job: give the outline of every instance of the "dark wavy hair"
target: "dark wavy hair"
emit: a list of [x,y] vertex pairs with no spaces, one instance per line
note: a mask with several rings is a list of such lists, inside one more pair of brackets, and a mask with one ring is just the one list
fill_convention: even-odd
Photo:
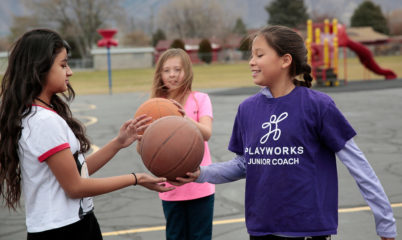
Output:
[[279,56],[282,56],[289,53],[292,57],[292,62],[290,67],[289,74],[292,78],[303,74],[304,81],[300,81],[296,79],[293,80],[295,85],[300,86],[304,86],[310,88],[312,84],[313,79],[311,75],[311,66],[307,62],[307,50],[304,43],[303,39],[298,33],[291,29],[287,27],[283,26],[269,26],[263,28],[257,32],[254,36],[254,38],[258,36],[263,36],[267,42],[269,46],[273,48]]
[[[31,112],[34,101],[40,94],[43,88],[46,84],[46,78],[54,62],[57,55],[65,48],[69,53],[70,48],[67,42],[62,39],[59,34],[51,30],[45,29],[36,29],[27,32],[22,36],[12,45],[8,60],[8,66],[1,83],[0,104],[0,195],[3,199],[7,207],[15,210],[19,205],[19,201],[21,193],[21,176],[20,161],[18,153],[19,141],[22,131],[22,119],[28,116]],[[74,91],[68,83],[68,88],[67,93],[54,94],[50,101],[53,108],[67,123],[81,144],[80,152],[84,153],[88,151],[90,147],[90,143],[85,134],[85,130],[78,120],[74,119],[68,104],[74,99],[75,95]]]

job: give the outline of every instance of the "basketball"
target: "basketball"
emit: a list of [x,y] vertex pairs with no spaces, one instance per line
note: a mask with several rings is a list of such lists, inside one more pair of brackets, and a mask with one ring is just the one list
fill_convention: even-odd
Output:
[[[152,122],[162,117],[169,116],[181,116],[183,115],[179,112],[179,108],[173,103],[169,100],[164,98],[151,98],[142,104],[137,110],[134,116],[134,118],[144,114],[152,118],[151,122]],[[143,132],[138,133],[143,135]]]
[[165,177],[169,180],[175,181],[177,177],[185,177],[187,172],[194,172],[198,167],[203,159],[204,151],[204,141],[200,131],[193,123],[183,117],[171,116],[167,116],[159,119],[153,122],[144,132],[140,145],[140,154],[145,166],[156,176],[161,177]]

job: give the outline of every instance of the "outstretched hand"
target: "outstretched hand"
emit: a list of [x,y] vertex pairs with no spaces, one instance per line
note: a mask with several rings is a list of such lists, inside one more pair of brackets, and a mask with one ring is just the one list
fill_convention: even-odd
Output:
[[130,145],[135,141],[141,139],[142,135],[137,134],[146,129],[149,125],[152,118],[145,115],[142,115],[138,117],[137,118],[126,121],[121,127],[117,136],[116,139],[122,149],[123,148],[127,147]]
[[197,179],[200,175],[200,168],[199,168],[194,172],[190,172],[186,173],[187,177],[178,177],[177,176],[176,181],[167,181],[171,184],[177,186],[181,186],[188,183],[196,181]]
[[137,174],[137,184],[142,186],[150,190],[156,191],[159,192],[166,192],[175,189],[174,187],[165,187],[167,186],[163,183],[167,181],[167,179],[165,178],[159,178],[151,176],[148,174],[144,173],[141,173]]

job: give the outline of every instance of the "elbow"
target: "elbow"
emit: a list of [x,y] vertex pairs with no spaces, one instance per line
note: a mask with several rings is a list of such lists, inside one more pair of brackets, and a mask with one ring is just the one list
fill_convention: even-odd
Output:
[[209,141],[210,137],[211,139],[212,132],[210,131],[205,131],[203,135],[202,133],[204,141]]
[[68,197],[72,199],[79,199],[83,197],[80,191],[76,188],[69,188],[71,189],[66,189],[64,190]]
[[82,188],[81,188],[79,183],[75,184],[69,184],[69,186],[63,186],[63,189],[67,196],[72,199],[79,199],[88,196],[84,196],[84,194]]

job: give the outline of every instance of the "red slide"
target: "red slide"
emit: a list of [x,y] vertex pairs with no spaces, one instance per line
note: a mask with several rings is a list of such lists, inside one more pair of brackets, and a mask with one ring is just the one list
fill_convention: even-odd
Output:
[[395,79],[398,77],[397,76],[392,70],[381,68],[374,59],[373,55],[369,49],[362,44],[361,44],[350,39],[349,38],[347,34],[343,25],[339,25],[338,28],[339,46],[344,46],[349,48],[357,54],[361,63],[367,68],[371,70],[373,72],[377,74],[382,75],[387,79]]

